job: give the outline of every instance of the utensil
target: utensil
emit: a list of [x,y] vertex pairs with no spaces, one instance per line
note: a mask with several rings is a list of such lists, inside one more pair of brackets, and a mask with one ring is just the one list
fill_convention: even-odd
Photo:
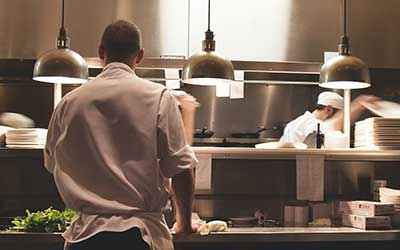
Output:
[[254,132],[236,133],[231,134],[231,137],[234,138],[259,138],[261,133],[261,132],[269,130],[278,130],[279,128],[278,126],[274,126],[270,128],[266,128],[262,126],[256,128],[258,129]]
[[204,127],[200,129],[196,129],[194,134],[194,138],[209,138],[213,136],[214,134],[214,132],[210,130],[206,127]]
[[233,227],[252,227],[256,225],[257,225],[258,219],[255,217],[234,217],[229,219]]

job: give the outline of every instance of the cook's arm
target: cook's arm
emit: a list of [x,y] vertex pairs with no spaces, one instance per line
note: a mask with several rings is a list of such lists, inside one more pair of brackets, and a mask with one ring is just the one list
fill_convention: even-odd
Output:
[[185,132],[185,138],[186,142],[188,145],[192,145],[193,141],[194,125],[196,108],[197,108],[199,104],[197,102],[195,98],[190,95],[179,96],[178,99],[179,103]]
[[172,185],[173,199],[176,211],[176,222],[174,226],[175,233],[191,233],[192,231],[191,217],[193,200],[194,192],[194,183],[193,170],[189,169],[181,172],[172,177]]
[[[379,98],[374,96],[368,95],[361,95],[355,99],[351,104],[350,116],[350,120],[351,124],[354,124],[359,118],[366,109],[362,104],[363,103],[374,102],[378,100],[379,100]],[[332,127],[336,130],[343,130],[343,124],[344,114],[343,110],[339,110],[330,120],[331,120]]]
[[160,165],[163,175],[168,178],[172,178],[172,189],[173,199],[176,210],[176,222],[174,229],[177,234],[186,234],[191,232],[191,216],[193,199],[194,187],[193,169],[197,163],[197,161],[193,151],[187,142],[191,140],[193,132],[194,110],[187,109],[186,105],[181,103],[182,116],[175,99],[167,90],[163,96],[161,102],[158,123],[158,152],[160,160]]

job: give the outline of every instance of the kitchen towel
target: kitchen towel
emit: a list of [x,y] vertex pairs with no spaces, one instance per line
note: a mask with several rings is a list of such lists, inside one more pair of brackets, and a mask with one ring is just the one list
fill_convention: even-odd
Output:
[[324,201],[325,177],[324,156],[312,155],[314,156],[296,156],[296,169],[297,191],[297,200],[318,201]]
[[210,154],[196,154],[196,156],[198,160],[198,164],[196,168],[195,177],[195,190],[211,190],[212,170],[212,155]]

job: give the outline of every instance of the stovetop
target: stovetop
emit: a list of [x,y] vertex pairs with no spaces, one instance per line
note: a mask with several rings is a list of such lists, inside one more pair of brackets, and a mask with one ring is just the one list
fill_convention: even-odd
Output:
[[212,137],[210,138],[193,138],[193,145],[196,146],[207,146],[228,147],[253,147],[257,144],[262,143],[277,141],[280,139],[278,138],[235,138],[231,137],[221,138]]

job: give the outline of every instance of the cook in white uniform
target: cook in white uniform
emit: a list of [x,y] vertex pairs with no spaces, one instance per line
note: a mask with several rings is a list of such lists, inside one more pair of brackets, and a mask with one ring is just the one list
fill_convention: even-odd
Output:
[[[103,72],[94,79],[66,95],[58,105],[50,121],[45,152],[45,166],[53,175],[59,192],[66,205],[78,212],[78,217],[63,235],[66,241],[66,249],[76,250],[89,249],[134,249],[173,250],[173,245],[171,235],[161,212],[167,201],[169,188],[173,193],[176,211],[176,221],[174,228],[176,235],[184,235],[192,232],[191,216],[194,184],[192,170],[197,162],[193,151],[189,145],[193,132],[194,112],[197,104],[192,96],[175,97],[162,85],[145,80],[136,75],[134,69],[143,57],[143,50],[141,46],[140,32],[134,24],[124,21],[117,21],[107,27],[103,34],[99,50],[99,55],[105,66]],[[179,111],[177,97],[181,106]]]
[[307,111],[305,113],[289,123],[287,125],[284,130],[284,133],[280,140],[281,142],[288,143],[303,143],[308,136],[317,130],[317,124],[320,123],[320,127],[322,134],[330,130],[335,130],[334,125],[326,121],[334,115],[338,111],[343,109],[343,98],[338,94],[334,92],[325,91],[327,92],[323,92],[318,96],[317,107],[313,112]]
[[[327,91],[319,94],[317,104],[317,108],[312,112],[306,111],[305,113],[289,123],[285,127],[283,135],[280,140],[281,143],[305,143],[310,145],[310,142],[305,141],[307,137],[317,131],[318,122],[320,125],[320,129],[323,134],[329,131],[338,131],[342,130],[343,122],[343,110],[344,102],[342,97],[338,93]],[[366,109],[363,103],[371,103],[379,100],[379,98],[371,95],[359,95],[351,104],[350,119],[353,124]],[[311,143],[315,143],[313,140]]]

